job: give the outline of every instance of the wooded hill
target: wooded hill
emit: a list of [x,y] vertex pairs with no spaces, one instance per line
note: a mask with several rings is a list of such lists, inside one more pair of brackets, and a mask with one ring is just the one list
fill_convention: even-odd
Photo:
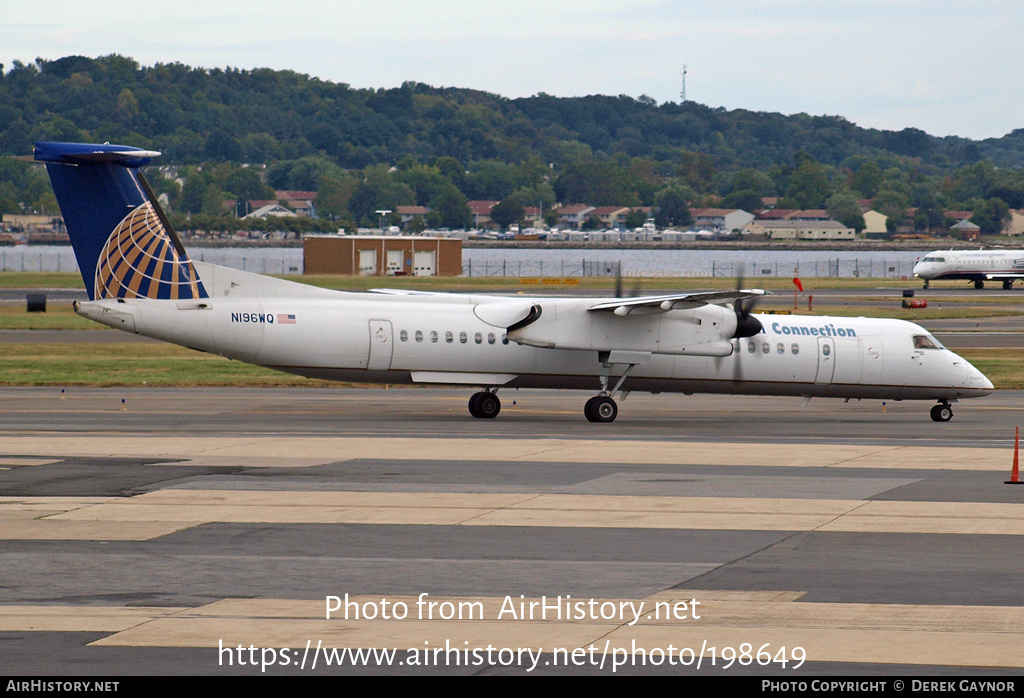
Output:
[[[167,156],[160,163],[189,167],[205,163],[201,195],[213,185],[227,198],[259,198],[267,192],[241,192],[226,187],[230,166],[215,177],[213,164],[267,164],[263,184],[280,189],[318,190],[325,176],[340,186],[339,205],[326,213],[360,220],[373,198],[392,197],[386,203],[428,204],[446,190],[472,199],[583,202],[595,205],[652,206],[667,188],[675,188],[692,203],[711,203],[732,196],[734,205],[753,203],[755,196],[782,196],[802,208],[823,208],[833,196],[864,198],[895,195],[895,206],[963,207],[995,198],[1012,208],[1024,207],[1024,128],[999,139],[938,138],[912,128],[896,132],[861,128],[839,116],[785,115],[708,107],[694,102],[658,104],[648,97],[604,96],[558,98],[543,94],[515,100],[479,91],[407,83],[396,89],[356,89],[289,71],[192,68],[178,63],[143,67],[130,58],[114,55],[94,59],[80,56],[15,64],[0,73],[0,154],[27,154],[36,140],[107,141],[160,150]],[[44,208],[50,203],[34,177],[3,163],[0,167],[0,211]],[[386,194],[365,192],[360,205],[358,187],[371,179]],[[164,182],[161,186],[176,200],[185,193]],[[177,200],[179,211],[195,210],[195,201],[184,206]],[[386,171],[395,165],[404,179]],[[184,168],[186,179],[200,170]]]

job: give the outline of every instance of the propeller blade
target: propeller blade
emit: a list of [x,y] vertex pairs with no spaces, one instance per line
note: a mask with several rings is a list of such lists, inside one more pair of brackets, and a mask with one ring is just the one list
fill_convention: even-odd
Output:
[[[734,305],[737,321],[737,327],[733,337],[740,338],[753,336],[763,331],[763,325],[759,320],[751,315],[757,301],[757,296],[746,301],[741,299],[736,301]],[[744,274],[742,264],[737,277],[737,291],[743,290]]]
[[737,347],[734,356],[734,374],[733,379],[737,384],[741,384],[743,381],[742,358],[743,349],[742,342],[737,342]]

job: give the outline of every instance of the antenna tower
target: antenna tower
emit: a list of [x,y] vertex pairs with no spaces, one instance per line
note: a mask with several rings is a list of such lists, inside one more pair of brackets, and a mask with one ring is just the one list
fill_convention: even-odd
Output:
[[687,101],[686,94],[686,82],[687,66],[688,65],[684,64],[681,71],[682,80],[681,95],[681,102],[684,103]]

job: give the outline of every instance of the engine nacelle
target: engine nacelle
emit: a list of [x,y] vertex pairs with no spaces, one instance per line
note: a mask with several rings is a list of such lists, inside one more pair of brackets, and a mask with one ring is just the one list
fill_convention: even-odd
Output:
[[589,299],[572,299],[563,301],[543,301],[535,304],[532,321],[522,326],[509,328],[508,339],[524,345],[549,348],[603,351],[632,351],[680,355],[729,356],[733,350],[732,338],[737,328],[736,313],[730,308],[717,305],[703,305],[696,308],[665,311],[660,308],[636,307],[624,315],[608,310],[589,310],[595,304]]

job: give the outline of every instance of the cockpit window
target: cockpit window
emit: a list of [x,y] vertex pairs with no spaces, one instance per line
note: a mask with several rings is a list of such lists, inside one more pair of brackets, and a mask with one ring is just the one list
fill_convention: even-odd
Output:
[[926,256],[921,262],[945,262],[945,259],[943,257],[931,256]]
[[930,335],[913,335],[914,347],[917,349],[944,349],[940,342]]

